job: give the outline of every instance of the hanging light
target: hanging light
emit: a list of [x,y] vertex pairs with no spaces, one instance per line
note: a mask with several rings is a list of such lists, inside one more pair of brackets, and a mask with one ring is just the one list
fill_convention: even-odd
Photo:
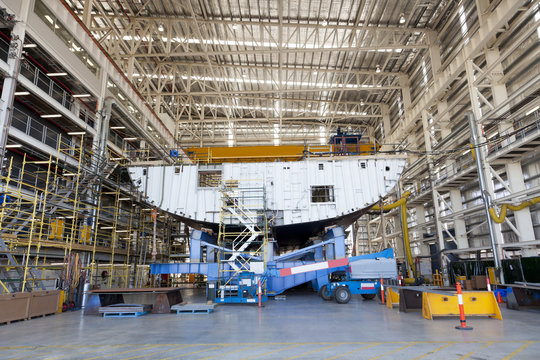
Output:
[[406,19],[403,13],[400,14],[399,22],[400,24],[404,24],[406,21]]
[[165,30],[163,24],[159,24],[158,29],[159,32],[163,32]]
[[328,23],[326,20],[323,20],[321,23],[322,26],[325,27],[329,24]]
[[376,65],[376,73],[380,73],[381,71],[380,65]]

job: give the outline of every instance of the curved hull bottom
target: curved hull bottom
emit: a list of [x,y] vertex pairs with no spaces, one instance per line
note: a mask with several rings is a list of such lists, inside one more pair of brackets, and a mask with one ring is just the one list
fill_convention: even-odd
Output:
[[[269,236],[274,238],[280,248],[298,248],[303,246],[308,242],[310,238],[323,235],[325,228],[332,226],[341,226],[345,229],[363,215],[367,213],[372,206],[369,206],[348,214],[333,218],[316,221],[284,225],[275,225],[270,227],[269,232]],[[199,221],[176,215],[174,215],[191,227],[199,230],[203,228],[212,230],[216,236],[219,230],[219,224],[210,222]]]

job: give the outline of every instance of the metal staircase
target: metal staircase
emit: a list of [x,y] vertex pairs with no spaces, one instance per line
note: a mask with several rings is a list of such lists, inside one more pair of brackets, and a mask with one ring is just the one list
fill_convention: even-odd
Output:
[[218,297],[224,302],[251,302],[254,290],[266,270],[266,258],[265,254],[268,240],[268,229],[265,204],[265,195],[264,182],[260,180],[247,181],[225,180],[220,183],[220,219],[218,239]]

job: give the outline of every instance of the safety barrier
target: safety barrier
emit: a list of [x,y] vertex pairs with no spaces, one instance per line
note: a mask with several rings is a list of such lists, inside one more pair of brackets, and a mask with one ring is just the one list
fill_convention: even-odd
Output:
[[400,297],[399,290],[389,286],[387,286],[386,291],[386,304],[388,308],[398,307],[400,302]]
[[[431,320],[435,317],[446,316],[460,316],[457,293],[447,293],[440,291],[430,291],[424,291],[422,295],[422,313],[424,318]],[[467,291],[463,293],[463,305],[466,316],[488,316],[497,319],[502,320],[502,315],[493,292],[481,291]]]

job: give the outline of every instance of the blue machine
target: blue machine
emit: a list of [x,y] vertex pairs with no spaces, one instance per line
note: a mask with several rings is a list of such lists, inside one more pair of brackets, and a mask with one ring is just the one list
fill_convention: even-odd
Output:
[[[370,254],[369,258],[362,256],[349,258],[349,265],[341,275],[341,279],[334,281],[322,286],[319,291],[319,295],[325,300],[335,299],[337,303],[344,304],[348,303],[353,295],[360,295],[366,299],[372,299],[379,293],[381,285],[379,279],[393,279],[397,278],[397,265],[391,249],[388,249],[383,252],[376,254]],[[334,273],[334,276],[339,274]]]
[[[215,297],[215,303],[232,303],[253,304],[258,303],[258,293],[262,290],[259,286],[259,280],[262,284],[265,279],[255,275],[254,273],[249,272],[239,273],[238,283],[233,283],[222,285],[218,296]],[[268,297],[261,292],[261,302],[267,301]]]
[[[258,286],[259,280],[265,289],[264,295],[275,296],[290,288],[310,282],[314,290],[318,291],[324,287],[329,296],[334,296],[334,283],[329,283],[329,277],[332,273],[339,272],[348,273],[348,279],[356,283],[359,278],[355,275],[351,277],[350,271],[353,265],[319,269],[294,274],[287,276],[280,276],[280,270],[300,266],[318,264],[327,260],[344,259],[346,255],[345,250],[345,233],[340,226],[329,230],[323,238],[304,248],[279,256],[267,256],[266,270],[262,268],[263,260],[256,257],[251,257],[250,270],[239,273],[236,279],[219,279],[219,271],[216,257],[219,247],[215,237],[199,230],[193,230],[190,237],[190,263],[151,264],[151,274],[171,274],[180,273],[185,274],[194,273],[206,275],[208,283],[214,283],[208,295],[209,299],[219,303],[258,303]],[[390,249],[379,253],[354,257],[349,259],[351,263],[358,262],[354,267],[357,275],[360,264],[381,258],[393,258],[393,253]],[[366,278],[366,270],[363,270],[364,279],[377,279],[378,273]],[[268,243],[267,254],[273,254],[273,243]],[[346,285],[342,285],[358,293],[353,283]],[[221,263],[225,270],[233,272],[229,265]],[[268,297],[262,296],[261,300],[265,301]],[[397,276],[394,259],[394,272]],[[363,291],[368,291],[365,284]],[[374,293],[376,289],[368,289]],[[357,287],[362,288],[361,284]]]

